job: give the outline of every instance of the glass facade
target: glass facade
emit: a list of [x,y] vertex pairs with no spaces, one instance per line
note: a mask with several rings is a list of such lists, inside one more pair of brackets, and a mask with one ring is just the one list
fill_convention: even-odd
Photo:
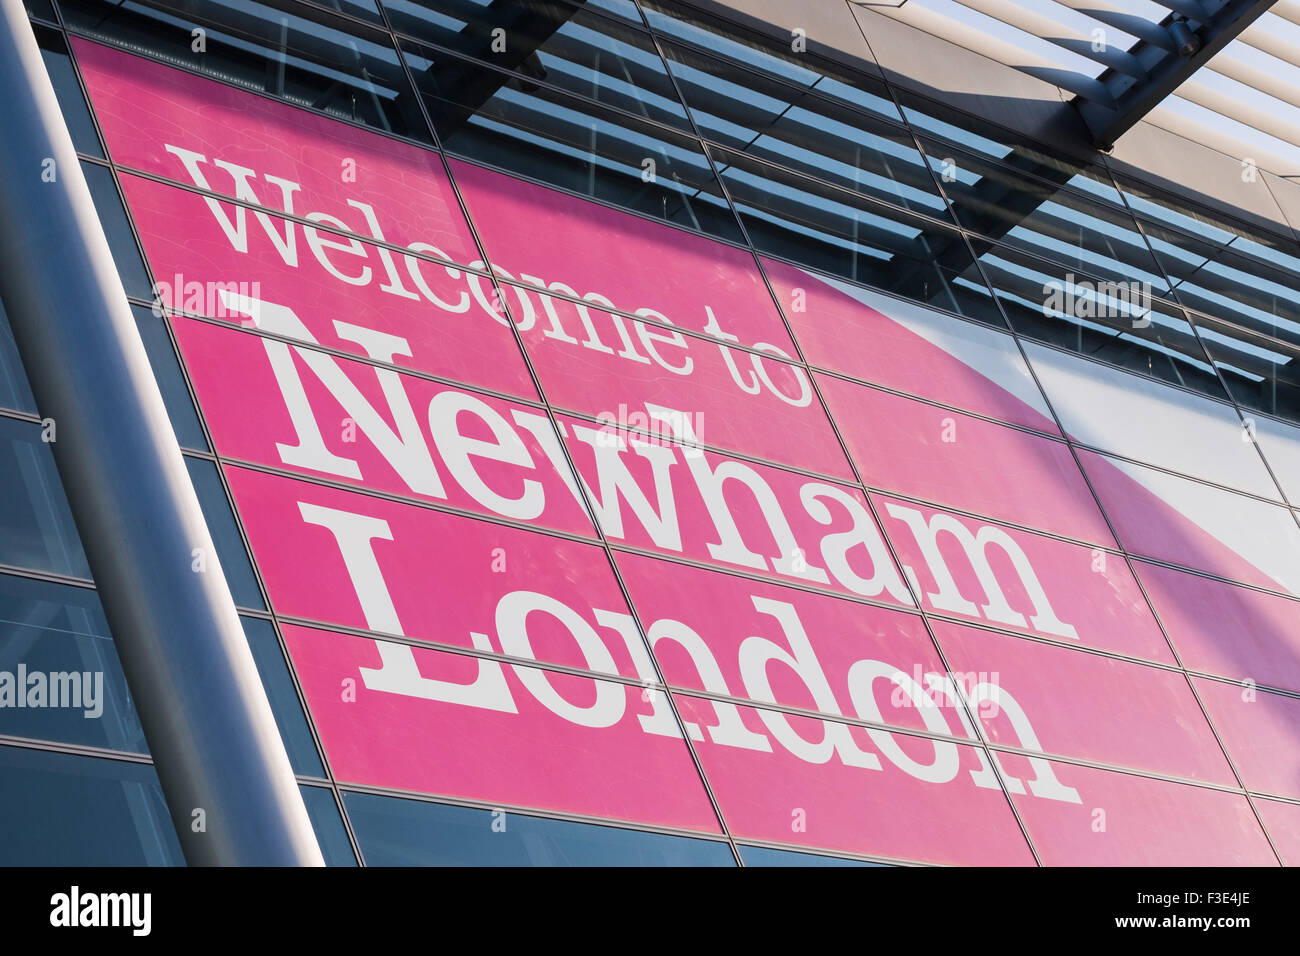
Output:
[[[1300,736],[1300,408],[1288,368],[1300,345],[1290,291],[1300,279],[1300,245],[1115,173],[1105,155],[1070,156],[835,63],[662,0],[256,2],[252,0],[45,0],[27,7],[321,846],[330,865],[1273,865],[1296,862]],[[183,863],[21,359],[0,321],[0,800],[0,863]]]

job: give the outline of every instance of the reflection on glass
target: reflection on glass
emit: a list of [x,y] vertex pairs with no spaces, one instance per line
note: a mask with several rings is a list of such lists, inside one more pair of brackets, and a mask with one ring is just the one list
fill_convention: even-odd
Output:
[[[821,59],[809,51],[794,53],[790,46],[746,31],[733,24],[684,7],[650,1],[641,4],[652,30],[682,47],[684,43],[751,71],[754,76],[774,77],[796,86],[814,88],[823,96],[897,122],[902,119],[883,83],[871,76]],[[867,52],[864,45],[862,69],[875,70],[875,64],[864,58]]]
[[1144,221],[1143,226],[1157,256],[1168,273],[1178,299],[1187,306],[1268,336],[1300,344],[1300,305],[1295,294],[1296,278],[1300,273],[1300,259],[1281,248],[1242,240],[1233,240],[1230,245],[1222,245]]
[[30,388],[3,304],[0,302],[0,407],[36,414],[36,404]]
[[707,138],[845,188],[938,217],[946,217],[946,206],[910,134],[900,126],[881,120],[805,88],[779,82],[690,49],[664,43],[674,73],[702,134]]
[[140,753],[148,751],[96,592],[92,590],[0,574],[0,673],[8,675],[14,694],[24,694],[24,701],[43,700],[43,706],[15,707],[16,699],[0,709],[0,734]]
[[149,309],[139,306],[133,306],[136,323],[178,441],[182,447],[207,451],[209,447],[188,389],[173,346],[162,319]]
[[1145,284],[1156,294],[1165,295],[1168,291],[1165,280],[1130,215],[1123,210],[1087,198],[1052,181],[1037,180],[983,160],[968,152],[949,150],[945,156],[943,144],[922,139],[932,167],[941,178],[958,221],[967,228],[998,241],[1056,260],[1085,273]]
[[896,87],[895,92],[902,106],[904,115],[914,127],[929,134],[927,150],[941,163],[949,157],[952,147],[996,161],[1010,173],[1026,173],[1048,182],[1071,186],[1076,190],[1122,207],[1121,196],[1107,173],[1094,165],[1085,157],[1069,155],[952,107]]
[[[249,0],[158,0],[149,3],[138,0],[65,0],[60,5],[69,27],[95,38],[195,70],[200,73],[339,118],[425,142],[429,137],[388,35],[377,28],[333,16],[322,9],[299,4],[274,6]],[[364,9],[362,0],[344,0],[344,12],[356,13]],[[192,29],[205,30],[203,50],[194,49]]]
[[760,251],[929,305],[1000,325],[1002,320],[959,232],[842,190],[798,176],[734,152],[710,146],[722,177],[751,238]]
[[130,866],[185,865],[153,765],[7,747],[0,748],[0,866]]
[[349,792],[343,800],[367,866],[735,866],[734,858],[726,843],[521,815],[498,810],[489,811]]
[[[536,81],[593,99],[632,114],[689,130],[689,124],[659,55],[634,10],[635,27],[595,13],[586,5],[562,0],[517,0],[508,4],[471,2],[454,5],[396,0],[384,4],[395,30],[523,77],[525,82]],[[476,81],[491,82],[492,78],[481,74]]]
[[324,777],[324,770],[285,659],[271,623],[262,619],[243,617],[242,622],[255,662],[292,765],[295,774]]
[[185,461],[231,592],[237,605],[262,610],[265,606],[251,564],[227,497],[214,464],[208,461],[186,456]]
[[1300,423],[1300,345],[1292,344],[1197,314],[1195,320],[1202,342],[1221,374],[1233,399],[1240,405]]
[[426,47],[403,43],[403,50],[445,150],[655,218],[737,242],[740,232],[697,142],[623,114]]
[[302,785],[300,789],[320,847],[327,866],[356,867],[357,863],[332,792],[324,788]]
[[66,42],[59,33],[39,27],[33,27],[41,50],[43,61],[55,91],[64,119],[77,151],[100,158],[104,156],[92,119],[71,61]]
[[0,417],[0,503],[0,563],[89,579],[89,570],[48,442],[42,436],[57,437],[56,424],[45,426]]
[[1017,333],[1084,355],[1196,390],[1211,397],[1224,398],[1222,388],[1188,321],[1179,308],[1148,295],[1142,287],[1078,274],[1067,267],[1000,245],[981,241],[975,246],[984,270]]
[[121,280],[127,295],[145,299],[153,299],[152,287],[141,255],[111,172],[104,166],[84,161],[81,165],[101,223],[108,241]]

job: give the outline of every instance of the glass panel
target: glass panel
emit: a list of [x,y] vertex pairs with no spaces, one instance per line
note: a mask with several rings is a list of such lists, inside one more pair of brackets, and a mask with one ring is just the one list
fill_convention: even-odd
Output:
[[955,151],[944,157],[940,145],[923,139],[933,170],[941,177],[959,223],[994,240],[1057,260],[1083,273],[1136,283],[1148,299],[1152,292],[1165,296],[1168,291],[1165,279],[1129,213],[1083,197],[1072,191],[1006,171],[971,154]]
[[726,843],[514,814],[501,810],[490,811],[348,792],[343,799],[367,866],[735,866],[734,856]]
[[29,16],[41,18],[53,23],[57,21],[50,0],[24,0],[24,4]]
[[142,753],[148,751],[109,631],[95,591],[0,574],[0,734]]
[[1067,268],[1004,246],[977,242],[980,261],[1013,326],[1018,333],[1087,356],[1196,390],[1213,397],[1224,398],[1223,389],[1181,309],[1157,299],[1132,295],[1134,289],[1078,275]]
[[986,519],[960,516],[915,503],[873,494],[874,505],[907,577],[913,578],[926,610],[1049,639],[1088,646],[1159,663],[1174,664],[1174,658],[1126,562],[1118,555],[1051,537],[989,523]]
[[[863,479],[868,485],[947,506],[1105,546],[1113,546],[1113,540],[1066,444],[818,373],[817,382]],[[1016,478],[1008,482],[1008,468]]]
[[1300,594],[1300,529],[1286,508],[1120,460],[1081,450],[1080,459],[1122,543],[1128,551],[1267,589]]
[[709,166],[696,141],[607,108],[487,68],[417,44],[403,42],[403,49],[444,149],[450,152],[681,226],[738,242],[740,233]]
[[[954,674],[978,676],[965,687],[987,740],[994,743],[1228,786],[1236,781],[1183,673],[936,620],[931,626]],[[1070,705],[1062,706],[1062,688],[1069,687]]]
[[65,122],[77,151],[100,158],[104,155],[71,60],[66,43],[61,35],[51,30],[35,27],[35,33],[42,52],[43,61],[54,88]]
[[856,285],[772,260],[763,260],[764,271],[800,342],[802,353],[810,363],[870,382],[974,411],[987,416],[1054,434],[1060,434],[1015,342],[1010,335]]
[[243,607],[265,609],[264,603],[228,499],[222,486],[215,465],[209,461],[186,456],[185,461],[218,555],[218,559],[224,572],[236,604]]
[[209,447],[201,425],[175,351],[162,319],[149,309],[139,306],[132,306],[137,326],[171,421],[177,440],[182,447],[207,451]]
[[1278,492],[1236,410],[1226,403],[1213,402],[1196,395],[1028,342],[1025,350],[1044,389],[1070,437],[1082,443],[1261,496],[1278,498]]
[[803,852],[782,850],[765,847],[743,845],[738,848],[745,867],[881,867],[890,865],[866,861],[821,855]]
[[[661,691],[639,684],[615,683],[487,659],[288,625],[283,630],[333,773],[340,782],[426,794],[717,834],[718,821]],[[515,631],[497,635],[519,656],[522,621]],[[605,638],[584,632],[566,636],[594,648]],[[512,626],[507,616],[526,612],[519,601],[503,610],[502,629]],[[556,755],[563,754],[563,773],[557,773]],[[357,694],[340,693],[351,682]]]
[[[751,252],[510,177],[467,163],[452,161],[451,166],[497,276],[519,283],[503,290],[509,312],[524,333],[541,320],[546,307],[518,293],[517,288],[528,287],[668,325],[692,329],[719,340],[754,348],[763,341],[792,355],[793,344]],[[598,336],[585,339],[583,348],[607,353],[615,336],[601,326]],[[552,328],[555,337],[572,345],[573,333]],[[666,349],[667,340],[660,342],[670,361],[679,348]],[[621,355],[645,357],[638,350],[623,348]],[[557,299],[556,308],[572,309]],[[522,222],[535,224],[522,230]]]
[[88,579],[90,573],[54,461],[49,444],[42,436],[57,438],[57,423],[51,423],[52,432],[36,424],[0,417],[0,500],[6,504],[0,511],[0,563]]
[[1220,372],[1234,401],[1240,405],[1300,423],[1300,346],[1196,314],[1194,320],[1205,348]]
[[320,787],[300,786],[310,819],[327,866],[354,867],[358,865],[332,791]]
[[0,406],[11,409],[35,414],[37,410],[35,399],[31,392],[29,383],[12,332],[7,315],[0,302]]
[[1300,343],[1300,308],[1294,291],[1300,270],[1300,258],[1288,251],[1256,244],[1249,245],[1234,243],[1227,248],[1144,220],[1143,225],[1155,252],[1173,282],[1177,298],[1186,305],[1253,331],[1292,343]]
[[1194,678],[1194,683],[1215,728],[1220,735],[1247,789],[1295,799],[1300,797],[1300,698],[1258,691],[1253,686]]
[[[470,232],[459,211],[442,162],[434,151],[74,36],[72,44],[109,150],[117,164],[282,213],[291,212],[323,227],[279,223],[256,211],[187,193],[145,211],[139,205],[140,180],[124,174],[121,182],[147,249],[151,231],[175,241],[190,239],[190,228],[204,222],[223,229],[213,244],[196,242],[183,263],[217,259],[230,270],[224,274],[199,276],[153,261],[162,299],[207,301],[217,298],[216,290],[202,285],[199,278],[244,290],[257,279],[247,261],[251,256],[294,269],[301,260],[330,271],[329,284],[369,286],[373,277],[391,295],[418,299],[402,282],[419,283],[398,270],[391,252],[380,253],[383,268],[353,267],[348,257],[367,258],[353,243],[340,243],[329,230],[342,231],[429,255],[468,263],[476,257]],[[142,210],[162,229],[141,221]],[[156,195],[167,187],[150,182]]]
[[184,860],[152,765],[0,746],[0,843],[3,847],[0,863],[7,866],[105,866],[184,865]]
[[[690,126],[660,56],[637,17],[636,27],[593,12],[584,5],[563,0],[516,0],[508,4],[475,2],[435,3],[398,0],[384,4],[395,30],[521,76],[525,87],[531,80],[575,93],[635,115],[666,123],[689,132]],[[435,72],[451,71],[432,80],[433,86],[445,90],[488,84],[483,100],[491,96],[491,88],[506,79],[452,59],[437,62]]]
[[1300,866],[1300,804],[1287,803],[1265,800],[1256,800],[1255,805],[1284,864],[1291,867]]
[[974,153],[999,162],[1008,172],[1027,173],[1048,183],[1065,185],[1118,205],[1123,206],[1121,197],[1106,171],[1088,161],[1086,157],[1072,156],[1052,150],[1043,144],[954,108],[897,87],[895,91],[908,122],[941,141],[926,148],[940,164],[951,156],[953,144],[961,152]]
[[753,71],[755,79],[775,77],[793,85],[814,88],[822,95],[897,122],[902,119],[883,83],[860,71],[853,71],[807,52],[794,53],[788,45],[741,29],[734,24],[682,6],[672,6],[654,2],[642,2],[642,6],[653,31],[678,41],[684,41],[701,50]]
[[1206,578],[1202,576],[1137,561],[1133,564],[1160,619],[1187,668],[1238,680],[1300,692],[1300,632],[1295,628],[1300,603],[1282,596]]
[[[817,712],[834,719],[858,709],[864,719],[917,730],[934,729],[902,687],[920,676],[945,670],[920,617],[672,562],[619,552],[615,557],[630,598],[655,645],[654,654],[669,686]],[[864,682],[858,682],[863,658],[885,663]],[[954,722],[951,700],[937,702],[945,718]]]
[[[1076,801],[1044,799],[1029,792],[1016,793],[1013,798],[1042,862],[1047,866],[1276,866],[1276,861],[1244,795],[1089,767],[1040,763],[1040,770],[1050,770],[1066,785],[1077,791]],[[1024,757],[1002,754],[1001,761],[1010,774],[1034,774]]]
[[831,183],[940,218],[947,218],[946,206],[910,134],[905,129],[796,86],[777,81],[685,47],[665,43],[665,52],[702,134],[712,140]]
[[[135,0],[65,0],[60,5],[69,28],[129,49],[147,52],[163,60],[345,120],[422,141],[429,137],[401,66],[387,34],[309,6],[294,4],[293,11],[248,0],[178,0],[172,3]],[[205,31],[200,49],[192,32],[196,28]]]
[[242,623],[259,672],[295,774],[323,777],[325,773],[285,659],[271,623],[262,619],[242,617]]
[[723,179],[756,247],[768,253],[929,305],[992,322],[1002,322],[959,232],[812,180],[799,177],[731,151],[710,146]]
[[83,160],[81,165],[125,291],[127,295],[147,300],[153,300],[153,290],[131,227],[110,169]]
[[[942,740],[747,707],[675,695],[683,720],[698,725],[704,736],[694,744],[720,809],[734,837],[767,842],[797,843],[807,848],[951,865],[1033,865],[1033,860],[983,750]],[[947,721],[923,703],[918,707],[937,727]],[[757,737],[758,745],[736,739],[741,732]],[[962,734],[955,721],[945,732]]]

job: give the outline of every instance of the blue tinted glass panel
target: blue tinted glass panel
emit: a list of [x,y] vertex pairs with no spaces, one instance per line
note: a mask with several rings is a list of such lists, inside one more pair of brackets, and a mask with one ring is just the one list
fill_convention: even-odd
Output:
[[137,325],[178,441],[181,446],[207,451],[209,447],[201,426],[172,342],[162,320],[149,309],[135,305],[133,309]]
[[[436,3],[395,0],[384,5],[396,30],[520,76],[525,81],[544,83],[595,100],[637,116],[689,130],[688,120],[659,54],[642,25],[633,26],[593,12],[584,5],[563,0],[515,0],[509,4]],[[458,78],[469,85],[489,77]],[[438,81],[445,88],[449,78]]]
[[733,241],[741,239],[739,229],[697,141],[614,110],[446,54],[427,46],[404,43],[403,48],[442,145],[448,152],[655,218]]
[[140,753],[148,751],[95,590],[0,574],[0,734]]
[[[89,570],[54,461],[50,446],[41,436],[51,431],[35,424],[0,417],[0,503],[0,563],[83,578],[89,578]],[[52,424],[53,436],[57,441],[57,424]]]
[[213,462],[186,456],[185,461],[218,554],[219,560],[237,605],[261,610],[265,607],[249,558],[224,489]]
[[727,844],[602,826],[363,794],[345,794],[345,806],[366,865],[409,866],[458,865],[493,866],[734,866],[734,858]]
[[149,300],[153,299],[153,292],[143,260],[111,173],[106,167],[83,161],[81,165],[123,285],[127,295]]
[[273,627],[267,620],[245,617],[241,620],[259,672],[295,774],[323,777],[324,771],[295,687]]
[[[164,61],[351,122],[427,142],[428,133],[388,35],[378,27],[334,16],[320,7],[294,3],[261,4],[250,0],[204,0],[200,2],[139,2],[135,0],[66,0],[60,5],[70,29],[135,52],[150,54]],[[205,31],[205,49],[196,52],[191,31],[199,27]]]
[[357,863],[332,792],[321,787],[301,786],[300,789],[320,847],[327,866],[356,867]]
[[0,746],[0,866],[124,866],[185,865],[153,765]]
[[2,304],[0,304],[0,407],[32,413],[36,413],[36,404],[12,334],[12,330]]
[[888,865],[865,861],[840,858],[808,853],[742,845],[738,848],[742,859],[746,867],[875,867]]
[[985,273],[999,298],[1014,329],[1021,334],[1055,346],[1222,399],[1224,392],[1206,355],[1180,308],[1142,293],[1140,289],[1121,286],[1077,273],[1067,266],[986,241],[972,240]]
[[57,97],[66,124],[76,149],[80,152],[100,158],[104,156],[92,119],[80,86],[64,39],[56,32],[37,27],[35,31],[42,53],[43,60]]

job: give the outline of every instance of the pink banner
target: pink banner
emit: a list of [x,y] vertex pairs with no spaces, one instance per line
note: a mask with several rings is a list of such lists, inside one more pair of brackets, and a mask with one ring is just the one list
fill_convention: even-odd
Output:
[[1294,625],[1300,612],[1300,602],[1272,594],[1138,561],[1134,564],[1156,611],[1188,669],[1300,692],[1300,634]]
[[408,655],[417,680],[426,682],[427,697],[416,697],[387,688],[378,676],[392,666],[380,652],[395,648],[372,640],[289,625],[284,628],[287,643],[334,774],[341,781],[481,801],[490,806],[515,806],[716,833],[719,825],[682,738],[644,733],[639,721],[651,710],[638,687],[415,647]]
[[[478,257],[437,153],[147,60],[74,37],[71,43],[113,160],[120,164],[280,212],[285,212],[373,239],[467,263]],[[235,208],[221,204],[231,215]]]
[[[447,378],[536,399],[537,393],[506,318],[493,310],[492,286],[476,276],[267,216],[260,225],[233,205],[207,200],[194,193],[128,175],[121,180],[155,276],[160,305],[258,328],[283,336],[389,362]],[[242,224],[234,231],[222,227],[233,218]]]
[[1011,337],[899,300],[810,273],[779,261],[763,259],[762,264],[809,363],[870,382],[1053,434],[1059,434]]
[[817,382],[864,481],[869,485],[906,494],[927,501],[1109,547],[1116,544],[1066,444],[821,374]]
[[941,694],[935,713],[923,715],[917,698],[927,687],[926,676],[946,671],[920,617],[641,556],[619,553],[615,559],[639,618],[651,629],[648,636],[667,682],[678,687],[819,712],[831,717],[847,716],[909,728],[962,735],[961,724],[950,712],[955,701]]
[[[1018,829],[1006,797],[973,748],[891,733],[744,707],[735,708],[745,728],[757,734],[779,719],[792,737],[815,742],[839,741],[839,748],[855,754],[856,767],[837,759],[808,761],[779,748],[770,753],[733,746],[697,743],[697,750],[721,813],[734,837],[934,863],[984,866],[1033,865],[1032,857]],[[683,719],[708,727],[720,723],[714,707],[708,700],[676,695]],[[899,768],[900,764],[930,776],[929,782]],[[878,758],[882,744],[888,756]]]
[[1300,804],[1284,803],[1256,798],[1255,805],[1271,838],[1279,853],[1284,864],[1293,867],[1300,866]]
[[[1277,866],[1277,861],[1243,795],[1163,781],[1131,774],[1076,766],[1056,765],[1060,777],[1078,789],[1083,799],[1078,803],[1040,800],[1029,794],[1013,797],[1041,859],[1046,866]],[[1006,754],[1001,760],[1014,773],[1024,758]]]
[[628,313],[640,314],[745,346],[794,357],[794,346],[751,253],[709,239],[552,190],[544,189],[466,162],[453,160],[450,166],[493,265],[502,276],[584,298],[595,292],[594,300]]
[[888,497],[871,496],[907,577],[914,578],[925,610],[981,621],[1003,628],[1102,649],[1162,663],[1174,663],[1174,658],[1122,556]]
[[544,411],[301,348],[250,333],[192,319],[175,318],[171,321],[217,448],[222,455],[400,494],[426,498],[454,506],[592,537],[594,528],[577,494],[550,421]]
[[[604,552],[595,546],[227,465],[226,472],[275,609],[280,614],[456,646],[536,658],[549,663],[640,679],[645,671],[644,651]],[[510,622],[513,636],[510,648],[488,643],[495,622]],[[591,629],[609,630],[604,639]]]
[[851,481],[853,474],[805,370],[784,362],[631,320],[589,307],[509,287],[505,294],[547,400],[555,406],[630,426],[657,407],[673,411],[691,428],[691,437],[704,444]]
[[990,742],[1039,750],[1054,754],[1235,787],[1233,774],[1182,673],[977,629],[936,621],[932,627],[953,671],[984,681],[985,686],[971,698]]
[[1217,730],[1247,789],[1293,798],[1300,798],[1300,699],[1260,691],[1249,681],[1237,684],[1193,678],[1195,685]]

